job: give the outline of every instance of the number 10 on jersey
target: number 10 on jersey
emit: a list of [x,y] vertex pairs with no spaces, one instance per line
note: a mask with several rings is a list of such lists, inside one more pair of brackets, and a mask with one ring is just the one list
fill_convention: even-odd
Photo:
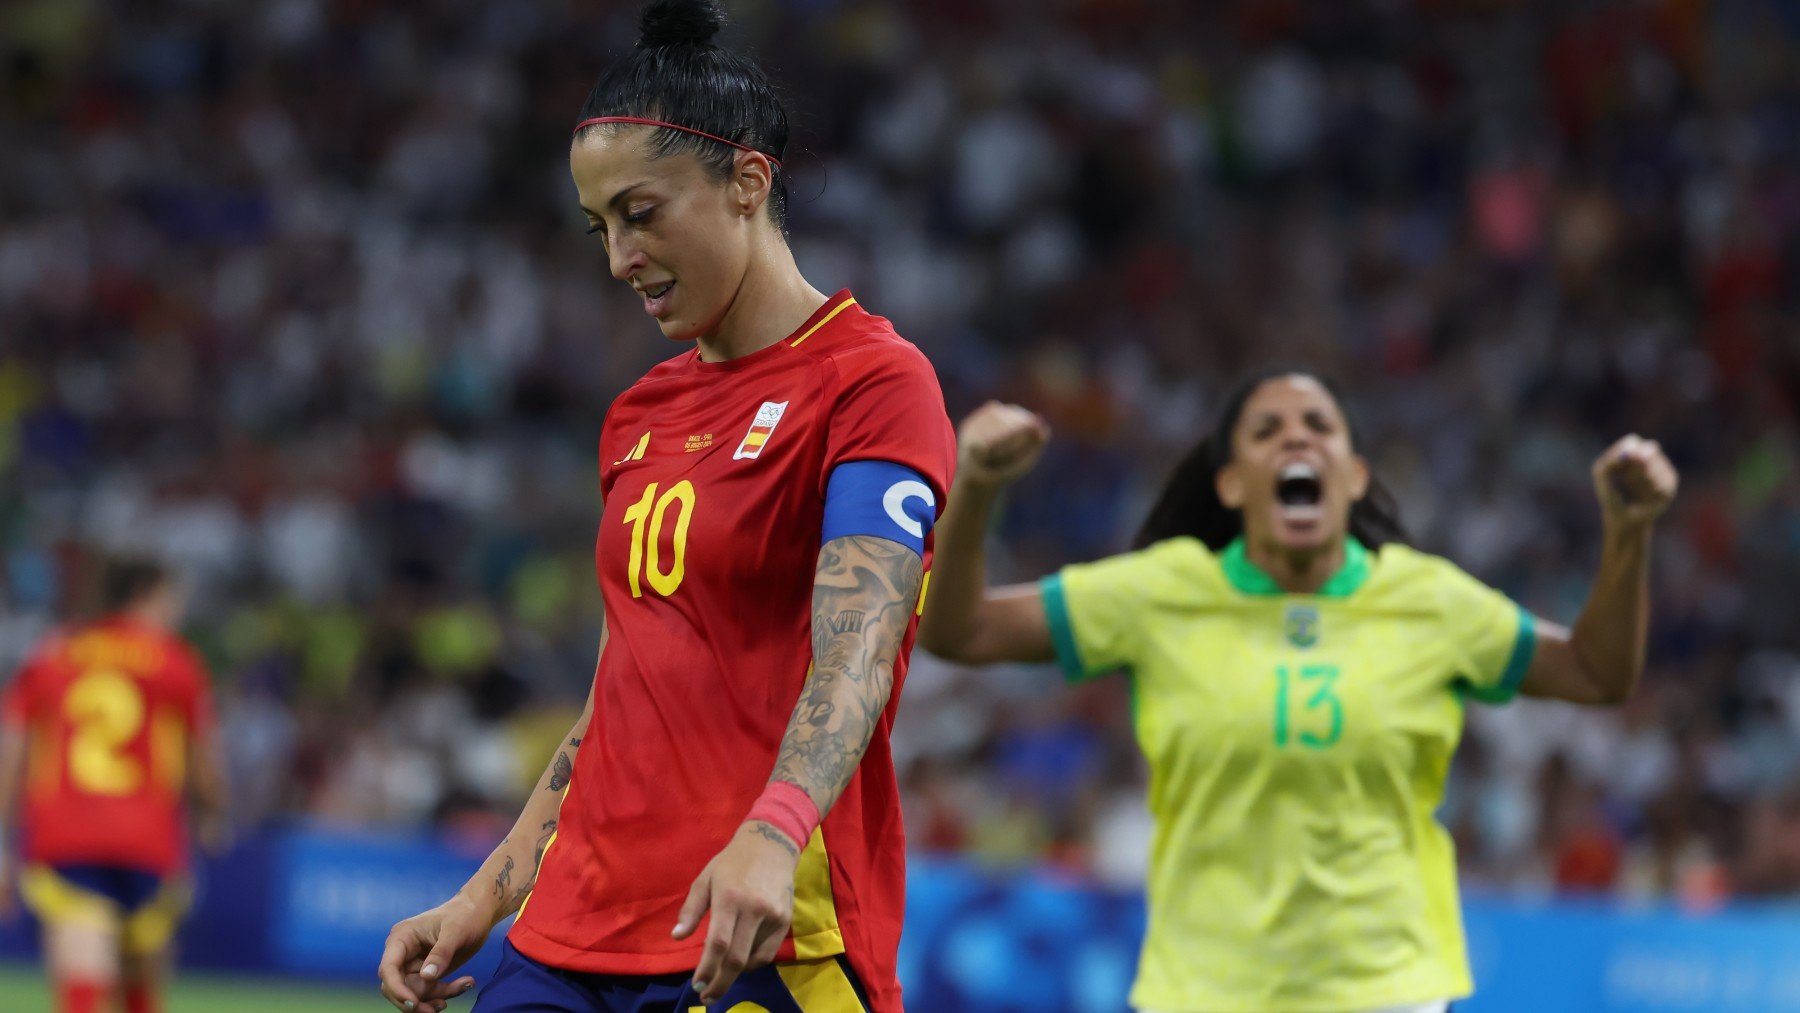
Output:
[[[622,520],[631,527],[628,566],[628,580],[633,598],[643,597],[642,582],[647,580],[652,590],[664,597],[673,596],[685,576],[685,558],[688,531],[696,496],[694,487],[688,480],[681,480],[658,496],[659,483],[649,483],[638,501],[625,511]],[[661,532],[670,509],[676,510],[672,540],[673,559],[667,570],[663,569],[660,554]]]

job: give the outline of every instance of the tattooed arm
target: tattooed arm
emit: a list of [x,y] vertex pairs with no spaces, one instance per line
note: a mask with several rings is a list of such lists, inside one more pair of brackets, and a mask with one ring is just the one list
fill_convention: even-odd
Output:
[[[392,928],[379,968],[383,996],[406,1013],[441,1013],[449,999],[461,994],[474,984],[469,976],[445,983],[443,977],[474,955],[497,923],[518,910],[535,883],[539,864],[557,828],[559,808],[571,777],[574,759],[593,712],[592,686],[581,716],[560,743],[510,832],[455,897],[436,908],[400,922]],[[603,653],[607,637],[603,627],[600,647]]]
[[558,749],[556,756],[546,768],[511,832],[494,850],[478,872],[463,888],[462,895],[476,894],[493,907],[489,919],[489,928],[517,911],[535,884],[539,864],[557,827],[562,794],[570,781],[574,757],[591,714],[592,690],[581,717]]
[[[814,584],[812,630],[814,660],[785,733],[770,781],[788,782],[805,791],[823,816],[837,800],[857,769],[890,700],[898,651],[917,602],[922,576],[922,560],[914,550],[879,536],[844,536],[828,542],[820,553]],[[694,932],[703,913],[712,914],[705,947],[694,981],[703,1003],[718,1001],[743,969],[772,961],[791,924],[794,874],[800,852],[785,834],[765,822],[748,821],[694,883],[675,930],[678,939]]]
[[922,560],[913,550],[877,536],[849,536],[832,540],[821,551],[814,587],[812,629],[814,662],[784,736],[771,781],[787,781],[805,790],[822,815],[830,810],[856,770],[890,699],[898,651],[917,601],[922,575]]

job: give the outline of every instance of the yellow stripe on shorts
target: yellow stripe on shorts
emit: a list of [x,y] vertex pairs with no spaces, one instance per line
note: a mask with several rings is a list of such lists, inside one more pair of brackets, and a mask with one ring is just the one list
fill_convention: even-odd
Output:
[[24,870],[20,883],[20,894],[26,905],[46,925],[66,925],[73,924],[109,929],[118,925],[125,914],[115,901],[69,882],[48,866],[32,865]]
[[828,957],[816,960],[775,965],[777,971],[802,1013],[867,1013],[838,957]]
[[154,898],[126,920],[122,942],[123,949],[131,955],[147,955],[159,953],[167,947],[190,910],[192,899],[192,885],[184,879],[171,878],[164,881]]
[[70,882],[48,866],[33,866],[24,871],[19,890],[26,903],[42,922],[49,925],[77,925],[120,932],[120,946],[130,955],[154,955],[167,947],[188,912],[191,902],[191,887],[186,881],[174,878],[165,879],[155,895],[136,911],[128,915],[116,901]]

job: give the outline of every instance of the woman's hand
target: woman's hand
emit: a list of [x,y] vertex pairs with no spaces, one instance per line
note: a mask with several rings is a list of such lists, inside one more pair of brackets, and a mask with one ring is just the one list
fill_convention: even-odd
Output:
[[681,909],[672,937],[685,940],[695,932],[702,916],[711,914],[702,957],[694,976],[693,987],[704,1004],[719,1002],[741,973],[772,963],[792,924],[794,897],[794,879],[800,853],[796,845],[765,822],[749,821],[741,825],[731,841],[701,872]]
[[976,482],[995,488],[1011,484],[1030,471],[1042,455],[1050,434],[1049,426],[1036,414],[1019,406],[990,401],[963,419],[958,431],[958,457],[957,478],[959,482]]
[[475,983],[471,976],[445,981],[447,975],[478,952],[495,923],[492,914],[460,893],[442,905],[398,923],[392,927],[379,967],[382,995],[397,1008],[408,1013],[442,1013],[450,999],[466,993]]
[[1605,451],[1593,465],[1593,476],[1605,523],[1613,529],[1635,528],[1653,523],[1667,508],[1678,490],[1679,476],[1657,442],[1632,434],[1622,438]]

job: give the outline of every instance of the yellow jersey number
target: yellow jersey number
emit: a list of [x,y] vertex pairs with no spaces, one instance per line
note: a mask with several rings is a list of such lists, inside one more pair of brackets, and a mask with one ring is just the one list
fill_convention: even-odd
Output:
[[[116,669],[98,668],[86,672],[71,683],[63,698],[63,716],[70,726],[66,768],[74,788],[88,795],[127,796],[143,790],[146,774],[142,760],[124,751],[142,733],[149,711],[140,683]],[[187,724],[177,711],[160,707],[152,722],[149,759],[163,789],[179,791],[186,773]]]
[[72,727],[68,741],[67,772],[76,789],[90,795],[127,796],[141,790],[145,773],[139,760],[122,752],[141,732],[146,719],[146,704],[140,686],[126,674],[112,669],[94,669],[83,674],[70,685],[63,701],[64,716]]
[[[633,598],[643,597],[642,583],[646,581],[657,594],[667,598],[677,591],[685,575],[685,558],[688,532],[696,497],[692,483],[682,479],[658,496],[659,483],[649,483],[638,501],[625,511],[622,522],[631,526],[628,572],[629,584]],[[660,556],[661,532],[671,508],[676,511],[672,541],[673,558],[665,571]]]

